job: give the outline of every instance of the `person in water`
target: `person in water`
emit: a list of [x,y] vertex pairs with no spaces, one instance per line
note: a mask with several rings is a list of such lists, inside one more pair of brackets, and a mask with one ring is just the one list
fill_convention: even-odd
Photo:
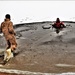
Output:
[[64,28],[65,26],[63,22],[62,23],[58,17],[55,22],[52,26],[55,28]]

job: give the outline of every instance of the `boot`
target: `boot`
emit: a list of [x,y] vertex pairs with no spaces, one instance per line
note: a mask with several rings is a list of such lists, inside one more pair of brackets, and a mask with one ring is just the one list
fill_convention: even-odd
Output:
[[10,48],[6,50],[4,54],[4,61],[9,61],[9,59],[13,57],[13,53],[11,52],[11,48]]

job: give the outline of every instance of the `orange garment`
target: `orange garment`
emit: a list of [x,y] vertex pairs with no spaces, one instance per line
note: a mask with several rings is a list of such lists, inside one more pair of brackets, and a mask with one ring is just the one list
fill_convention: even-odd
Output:
[[15,37],[15,33],[13,27],[13,23],[9,20],[11,19],[5,19],[4,22],[1,23],[1,31],[2,31],[7,42],[7,46],[8,44],[7,48],[11,48],[12,50],[16,49],[17,45]]

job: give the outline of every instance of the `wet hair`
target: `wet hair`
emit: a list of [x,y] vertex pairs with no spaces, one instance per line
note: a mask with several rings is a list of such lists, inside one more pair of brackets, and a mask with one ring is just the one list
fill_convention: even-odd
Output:
[[56,20],[56,23],[60,23],[60,19],[58,17]]
[[5,18],[10,19],[10,15],[8,13],[7,15],[6,13]]

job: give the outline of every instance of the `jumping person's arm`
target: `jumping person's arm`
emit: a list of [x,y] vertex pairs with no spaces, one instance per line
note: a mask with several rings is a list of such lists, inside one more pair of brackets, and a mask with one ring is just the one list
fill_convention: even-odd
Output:
[[14,28],[13,27],[13,23],[11,21],[9,24],[9,33],[14,34],[15,34]]
[[0,26],[0,33],[2,33],[2,29],[3,21]]
[[2,32],[1,25],[0,27],[0,34]]

